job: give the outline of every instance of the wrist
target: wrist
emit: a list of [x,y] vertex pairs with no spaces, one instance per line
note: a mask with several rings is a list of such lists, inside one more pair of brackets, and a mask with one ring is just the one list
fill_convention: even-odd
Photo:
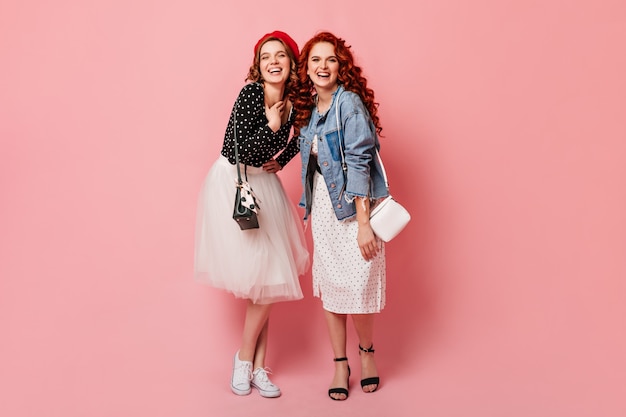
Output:
[[280,124],[279,123],[275,123],[271,121],[269,122],[268,122],[267,126],[271,129],[273,133],[275,133],[279,130],[280,126]]

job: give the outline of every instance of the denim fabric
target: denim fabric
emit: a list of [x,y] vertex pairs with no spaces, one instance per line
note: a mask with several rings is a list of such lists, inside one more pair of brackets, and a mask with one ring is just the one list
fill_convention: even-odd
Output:
[[[368,197],[374,199],[386,197],[388,193],[381,167],[376,156],[376,151],[380,146],[374,125],[366,108],[357,94],[345,90],[340,85],[333,95],[331,106],[325,114],[320,115],[317,111],[313,110],[309,124],[300,131],[299,142],[302,161],[302,182],[304,190],[299,205],[306,208],[304,219],[310,214],[311,195],[309,181],[306,179],[311,177],[309,160],[313,140],[317,140],[318,154],[318,163],[332,201],[337,219],[341,220],[353,217],[356,213],[354,197]],[[343,141],[344,155],[347,169],[345,174],[342,165],[340,137]],[[335,107],[339,106],[339,117],[342,128],[340,136],[337,124]]]

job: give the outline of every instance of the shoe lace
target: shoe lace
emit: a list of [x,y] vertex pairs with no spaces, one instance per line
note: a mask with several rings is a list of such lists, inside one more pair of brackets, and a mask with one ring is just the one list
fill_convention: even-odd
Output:
[[250,363],[244,362],[242,362],[235,367],[236,371],[238,371],[236,377],[238,376],[241,377],[245,377],[248,381],[252,379],[252,367]]
[[266,367],[264,368],[257,368],[257,376],[260,380],[260,382],[272,384],[273,385],[269,379],[269,374],[273,373],[272,372],[270,368]]

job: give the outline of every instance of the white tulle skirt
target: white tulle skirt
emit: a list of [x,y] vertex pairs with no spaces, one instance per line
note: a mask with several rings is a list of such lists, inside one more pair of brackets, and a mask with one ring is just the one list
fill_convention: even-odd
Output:
[[281,301],[303,299],[299,278],[309,267],[309,256],[303,231],[294,205],[288,198],[278,176],[253,167],[247,167],[247,178],[256,196],[259,207],[258,214],[259,229],[241,230],[232,218],[235,194],[236,166],[231,164],[221,155],[208,172],[201,190],[198,203],[195,246],[195,278],[199,281],[233,293],[236,297],[249,299],[258,304],[265,304]]

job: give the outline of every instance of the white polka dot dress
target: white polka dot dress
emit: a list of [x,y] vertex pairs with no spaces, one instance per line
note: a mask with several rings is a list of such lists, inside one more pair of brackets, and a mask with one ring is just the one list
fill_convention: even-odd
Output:
[[311,209],[311,223],[314,246],[312,271],[314,296],[321,298],[325,310],[340,314],[367,314],[380,312],[385,306],[386,272],[385,252],[384,243],[380,240],[381,250],[373,260],[367,261],[363,259],[357,242],[358,224],[355,218],[342,221],[337,220],[323,176],[316,171],[313,184],[313,199]]

